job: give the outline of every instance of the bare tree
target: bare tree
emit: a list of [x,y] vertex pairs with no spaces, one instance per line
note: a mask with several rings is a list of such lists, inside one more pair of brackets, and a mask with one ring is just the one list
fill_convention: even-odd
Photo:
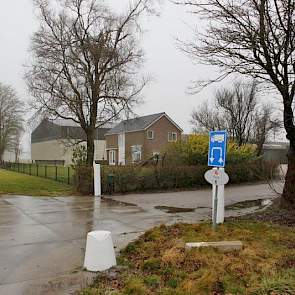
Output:
[[150,0],[137,0],[130,8],[126,14],[119,15],[112,12],[100,0],[58,0],[60,11],[48,0],[35,0],[35,4],[40,13],[40,29],[33,35],[31,48],[32,54],[32,60],[26,75],[27,84],[33,97],[33,106],[40,112],[44,112],[49,116],[72,120],[80,125],[86,134],[87,142],[87,165],[92,165],[94,158],[94,147],[95,129],[119,116],[123,111],[129,112],[138,99],[138,95],[146,84],[146,80],[137,78],[143,59],[143,51],[139,48],[137,37],[140,29],[138,23],[140,16],[145,12],[150,11]]
[[284,125],[290,145],[288,156],[288,171],[286,175],[283,199],[285,204],[295,207],[295,132],[294,115],[292,107],[294,101],[295,87],[295,7],[294,0],[194,0],[178,1],[178,4],[182,4],[190,7],[193,13],[203,18],[207,25],[205,31],[201,33],[196,32],[196,40],[184,46],[184,50],[198,61],[207,64],[217,66],[222,70],[221,76],[206,82],[218,81],[233,73],[238,73],[256,78],[269,83],[277,90],[281,97],[284,108]]
[[257,146],[257,154],[259,157],[262,153],[264,143],[268,140],[272,132],[276,132],[280,130],[282,128],[280,120],[274,116],[273,107],[269,105],[262,105],[259,109],[255,111],[254,117],[254,121],[252,135],[252,142],[256,144]]
[[257,149],[259,156],[261,153],[262,147],[270,132],[279,127],[279,123],[272,110],[270,105],[266,107],[266,106],[258,104],[256,83],[254,82],[244,84],[241,82],[236,82],[232,89],[223,88],[216,93],[214,105],[211,109],[205,101],[204,105],[197,111],[194,111],[192,115],[192,123],[205,131],[216,130],[227,130],[231,138],[236,141],[239,146],[250,142],[257,144]]
[[191,118],[191,122],[194,127],[193,126],[193,131],[203,133],[203,132],[229,129],[226,121],[222,113],[216,108],[214,110],[209,106],[207,102],[204,103],[204,104],[200,106],[198,110],[194,110],[192,113]]
[[227,120],[229,132],[232,138],[236,140],[239,146],[249,142],[250,137],[253,124],[253,115],[255,107],[257,104],[256,93],[257,95],[256,84],[253,80],[252,84],[246,84],[244,85],[240,82],[235,83],[233,90],[227,89],[223,89],[217,92],[216,99],[218,107],[223,110],[223,115]]
[[22,129],[23,119],[22,114],[23,116],[23,109],[22,107],[23,103],[19,100],[15,91],[12,87],[0,83],[0,161],[4,160],[3,159],[4,151],[11,151],[15,146],[15,139],[18,138],[18,134]]
[[15,135],[13,139],[12,148],[13,153],[14,151],[15,161],[17,163],[19,162],[22,151],[22,139],[24,134],[24,130],[23,127],[18,129],[17,128]]

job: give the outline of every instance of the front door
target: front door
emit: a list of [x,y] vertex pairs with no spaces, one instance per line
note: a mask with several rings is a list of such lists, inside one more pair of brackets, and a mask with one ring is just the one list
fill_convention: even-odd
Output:
[[119,133],[118,140],[118,164],[121,165],[125,165],[125,133],[121,133],[120,135]]

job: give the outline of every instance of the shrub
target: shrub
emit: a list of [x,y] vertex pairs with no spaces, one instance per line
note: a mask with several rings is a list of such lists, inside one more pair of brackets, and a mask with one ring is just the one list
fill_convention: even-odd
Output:
[[[116,193],[123,193],[141,191],[177,189],[190,189],[203,187],[209,185],[204,178],[205,172],[209,169],[207,165],[194,165],[196,166],[180,165],[182,166],[147,167],[125,166],[113,167],[103,166],[102,180],[103,192],[108,192],[107,175],[112,174],[114,178]],[[276,175],[278,163],[272,162],[265,162],[259,159],[248,161],[243,161],[238,164],[230,163],[226,166],[226,170],[230,177],[230,183],[237,184],[247,182],[253,182],[257,181],[268,180]]]
[[[208,147],[208,143],[209,139],[207,135],[190,135],[187,141],[180,141],[175,143],[169,144],[167,148],[163,152],[165,155],[164,165],[203,165],[207,164]],[[229,141],[227,148],[227,163],[234,163],[252,160],[256,158],[256,146],[249,144],[239,146],[233,141]]]
[[277,171],[278,163],[274,162],[267,162],[260,160],[255,160],[257,161],[243,162],[236,164],[229,165],[225,168],[230,177],[230,183],[237,184],[247,182],[254,182],[266,180],[269,180],[277,176]]
[[77,145],[77,146],[73,148],[73,152],[72,161],[74,166],[81,165],[85,165],[87,160],[87,147],[84,145]]
[[74,180],[75,186],[77,191],[85,195],[93,194],[94,192],[93,173],[93,167],[92,167],[84,165],[82,166],[74,166]]
[[[102,189],[103,193],[109,192],[108,175],[112,174],[114,182],[114,193],[122,193],[142,191],[181,189],[190,189],[203,187],[208,185],[204,178],[204,174],[210,168],[206,165],[178,165],[180,166],[148,167],[126,166],[102,166]],[[230,175],[230,184],[238,184],[248,182],[254,182],[258,181],[269,180],[276,176],[278,172],[278,163],[274,162],[266,162],[259,159],[248,161],[242,161],[239,163],[229,163],[226,167],[226,172]],[[75,166],[75,179],[76,189],[80,192],[87,195],[93,193],[93,168],[86,166]]]

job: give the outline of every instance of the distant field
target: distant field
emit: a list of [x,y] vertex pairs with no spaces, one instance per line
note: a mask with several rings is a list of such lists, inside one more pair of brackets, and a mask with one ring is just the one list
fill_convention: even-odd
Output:
[[70,185],[52,180],[39,177],[31,176],[24,174],[0,169],[0,194],[15,194],[19,195],[42,196],[46,196],[69,195],[73,194],[73,187]]

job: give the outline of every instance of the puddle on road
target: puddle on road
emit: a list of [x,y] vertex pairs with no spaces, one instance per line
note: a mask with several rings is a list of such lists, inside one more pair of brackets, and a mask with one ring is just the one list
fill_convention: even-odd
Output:
[[239,202],[229,205],[225,207],[225,210],[235,210],[246,209],[250,208],[257,207],[260,209],[261,209],[273,203],[271,199],[257,199],[259,200],[254,200]]
[[115,200],[109,197],[104,197],[102,198],[105,202],[106,200],[107,205],[111,207],[114,206],[124,206],[137,207],[137,205],[136,204],[124,202]]
[[177,213],[181,213],[194,212],[195,210],[195,208],[182,208],[166,206],[155,206],[154,208],[165,212],[168,213],[173,213],[171,214]]
[[144,212],[144,210],[136,205],[132,203],[129,203],[116,200],[112,199],[109,197],[104,197],[103,200],[104,200],[106,205],[110,210],[111,212],[115,213],[126,214],[130,214]]
[[[231,210],[236,211],[245,209],[249,209],[253,208],[253,211],[255,211],[263,208],[273,203],[271,199],[259,199],[257,200],[245,201],[232,204],[225,207],[225,210]],[[165,212],[166,213],[174,214],[177,213],[185,213],[194,212],[199,209],[212,209],[208,207],[187,208],[183,208],[168,206],[155,206],[154,208]]]

